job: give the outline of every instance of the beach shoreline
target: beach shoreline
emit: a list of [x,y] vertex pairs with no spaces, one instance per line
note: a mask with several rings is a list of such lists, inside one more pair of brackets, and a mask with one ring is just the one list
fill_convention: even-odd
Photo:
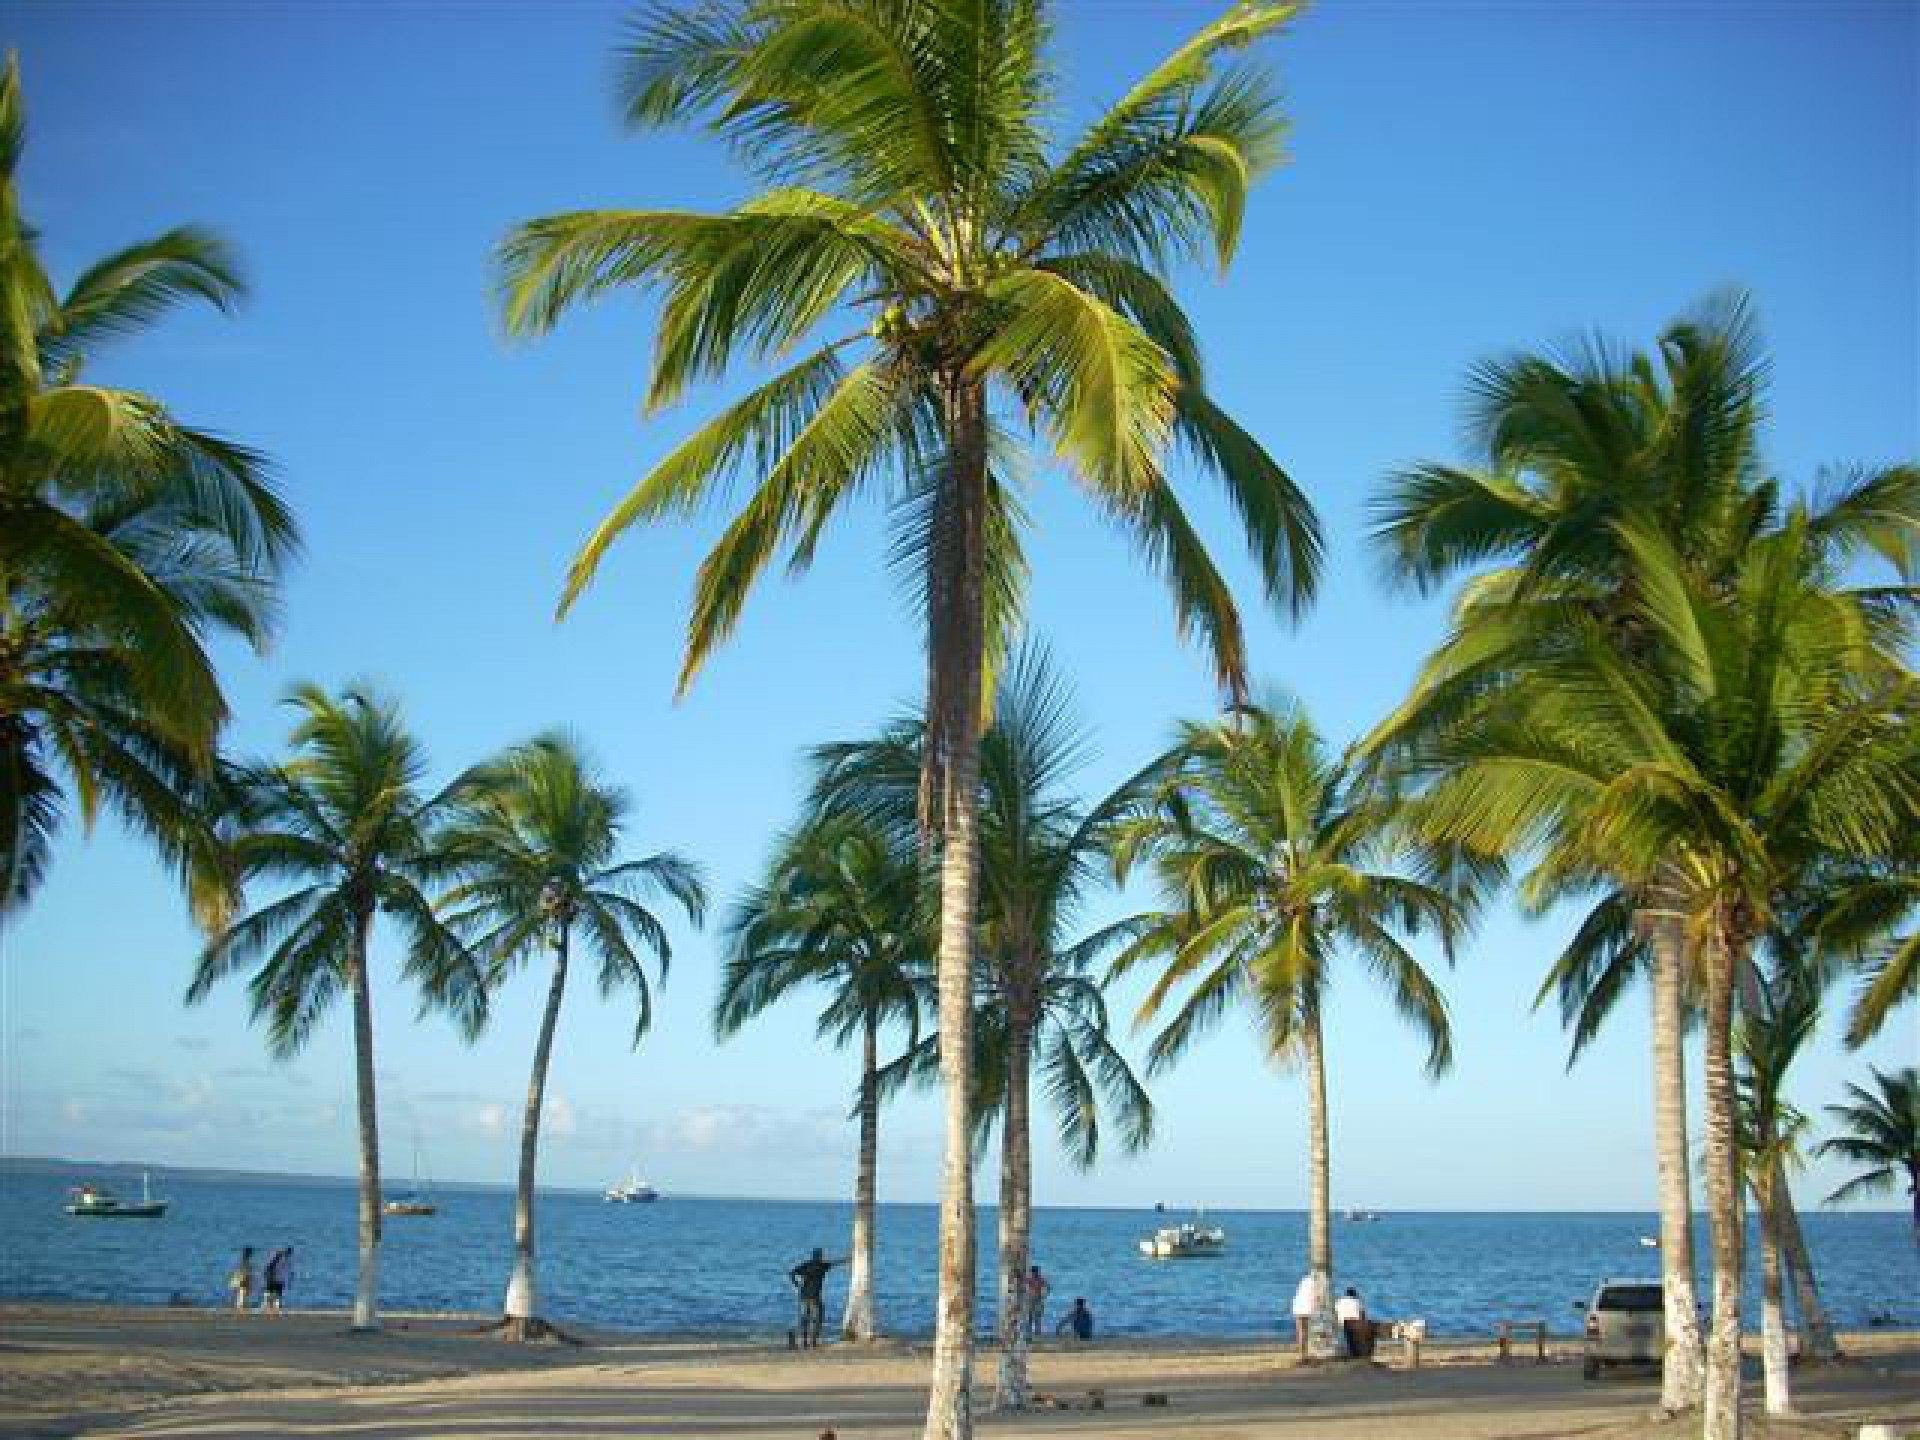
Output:
[[[352,1335],[344,1311],[293,1311],[281,1317],[203,1308],[105,1306],[55,1302],[0,1302],[0,1436],[187,1436],[220,1433],[293,1434],[352,1427],[363,1437],[486,1434],[491,1440],[547,1434],[777,1437],[916,1435],[927,1370],[924,1340],[832,1345],[819,1352],[789,1352],[783,1335],[768,1339],[582,1331],[583,1344],[518,1345],[486,1334],[492,1315],[394,1312],[377,1335]],[[1523,1437],[1669,1434],[1646,1418],[1658,1388],[1651,1373],[1582,1382],[1577,1338],[1554,1337],[1544,1365],[1528,1349],[1502,1364],[1492,1337],[1429,1342],[1415,1371],[1392,1344],[1379,1361],[1297,1366],[1287,1346],[1270,1340],[1042,1342],[1032,1364],[1039,1409],[1015,1417],[988,1413],[996,1355],[984,1348],[975,1372],[982,1427],[1011,1437],[1073,1431],[1215,1437],[1404,1435],[1422,1440],[1519,1440]],[[1920,1331],[1867,1331],[1844,1337],[1850,1363],[1795,1371],[1803,1418],[1761,1433],[1797,1437],[1845,1436],[1868,1419],[1920,1431]]]

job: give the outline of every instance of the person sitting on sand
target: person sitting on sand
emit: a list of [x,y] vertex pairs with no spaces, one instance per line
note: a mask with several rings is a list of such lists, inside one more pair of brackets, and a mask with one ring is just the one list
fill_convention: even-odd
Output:
[[1085,1297],[1076,1297],[1071,1310],[1056,1326],[1056,1335],[1071,1334],[1074,1339],[1084,1342],[1092,1340],[1095,1329],[1094,1318]]
[[1364,1305],[1353,1287],[1348,1287],[1345,1292],[1335,1303],[1335,1316],[1341,1327],[1349,1356],[1356,1358],[1368,1358],[1373,1352],[1374,1328],[1366,1313]]
[[270,1257],[263,1271],[264,1292],[260,1307],[264,1310],[278,1314],[282,1309],[284,1294],[290,1279],[293,1250],[291,1246],[278,1249]]
[[233,1309],[244,1310],[250,1300],[254,1288],[253,1247],[243,1247],[238,1263],[228,1277],[228,1287],[232,1294]]
[[825,1277],[834,1266],[845,1263],[844,1260],[826,1261],[820,1248],[815,1248],[809,1259],[795,1266],[788,1274],[798,1293],[800,1345],[805,1349],[819,1346],[824,1320],[823,1286]]

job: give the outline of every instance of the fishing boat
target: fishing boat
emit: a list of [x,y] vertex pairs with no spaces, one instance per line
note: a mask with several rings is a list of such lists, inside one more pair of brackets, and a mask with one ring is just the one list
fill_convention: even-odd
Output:
[[165,1215],[170,1201],[152,1198],[149,1175],[142,1173],[142,1198],[138,1201],[122,1200],[103,1187],[89,1183],[84,1183],[68,1191],[72,1199],[63,1207],[67,1215],[88,1218],[160,1218]]
[[626,1180],[607,1188],[603,1195],[607,1202],[620,1204],[652,1203],[660,1197],[656,1189],[640,1177],[636,1168],[630,1171]]
[[1226,1235],[1223,1228],[1188,1222],[1180,1225],[1160,1228],[1151,1236],[1138,1241],[1139,1250],[1146,1258],[1190,1258],[1211,1257],[1223,1254],[1226,1246]]
[[1361,1209],[1349,1208],[1344,1213],[1343,1219],[1351,1223],[1366,1223],[1377,1222],[1382,1218],[1379,1212]]

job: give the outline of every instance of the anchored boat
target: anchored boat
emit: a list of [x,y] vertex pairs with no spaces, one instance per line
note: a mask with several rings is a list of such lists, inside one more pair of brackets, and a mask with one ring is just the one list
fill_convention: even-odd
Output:
[[403,1217],[426,1217],[437,1215],[437,1204],[431,1197],[430,1181],[423,1182],[422,1148],[416,1137],[414,1152],[413,1188],[410,1194],[400,1198],[386,1200],[381,1208],[385,1215]]
[[1138,1244],[1141,1253],[1148,1258],[1193,1258],[1219,1256],[1225,1252],[1226,1234],[1222,1228],[1189,1222],[1175,1226],[1159,1228],[1152,1236],[1141,1239]]
[[87,1182],[68,1191],[72,1199],[62,1208],[71,1216],[89,1218],[160,1218],[164,1216],[170,1202],[165,1199],[154,1199],[151,1194],[149,1175],[142,1174],[142,1196],[139,1202],[120,1199],[103,1187]]
[[622,1204],[651,1203],[659,1198],[657,1190],[641,1177],[635,1167],[626,1180],[608,1188],[604,1193],[607,1202]]

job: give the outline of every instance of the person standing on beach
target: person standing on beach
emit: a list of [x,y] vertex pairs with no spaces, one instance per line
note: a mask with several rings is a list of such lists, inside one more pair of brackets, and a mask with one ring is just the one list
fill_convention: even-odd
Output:
[[1027,1334],[1029,1341],[1040,1336],[1046,1303],[1051,1287],[1038,1264],[1033,1264],[1026,1280],[1026,1316]]
[[243,1247],[238,1263],[230,1273],[227,1284],[233,1298],[232,1302],[234,1310],[244,1310],[249,1302],[254,1286],[253,1247]]
[[1299,1359],[1304,1361],[1308,1355],[1310,1324],[1318,1304],[1319,1290],[1314,1275],[1310,1273],[1302,1277],[1293,1296],[1291,1310],[1295,1328]]
[[1335,1315],[1343,1334],[1349,1356],[1353,1358],[1367,1358],[1372,1352],[1372,1328],[1368,1320],[1364,1305],[1354,1288],[1350,1286],[1335,1303]]
[[825,1261],[822,1249],[815,1248],[809,1259],[795,1266],[788,1274],[798,1293],[800,1345],[804,1348],[816,1348],[819,1344],[824,1321],[823,1289],[825,1277],[834,1266],[846,1263],[842,1260]]
[[282,1309],[284,1294],[290,1279],[293,1250],[291,1246],[278,1249],[270,1257],[263,1272],[264,1292],[261,1304],[261,1309],[278,1314]]

